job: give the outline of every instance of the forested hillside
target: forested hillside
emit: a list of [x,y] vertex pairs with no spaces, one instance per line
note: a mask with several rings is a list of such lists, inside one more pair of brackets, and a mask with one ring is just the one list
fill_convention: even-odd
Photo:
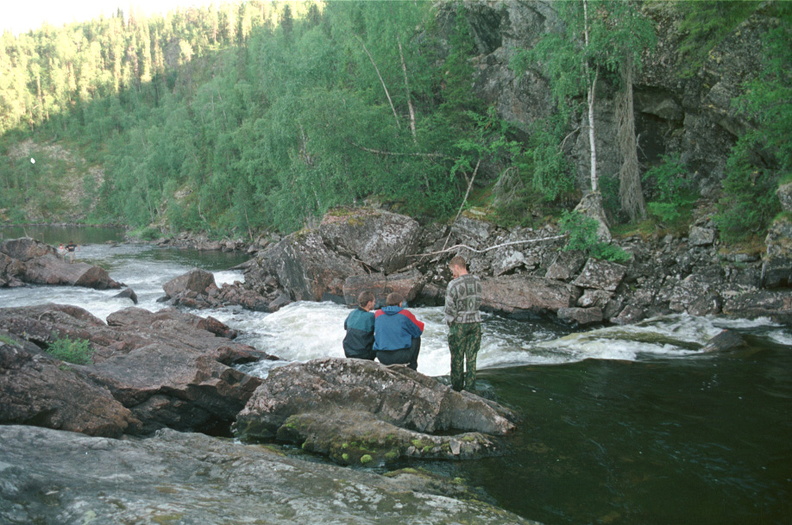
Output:
[[[482,96],[474,81],[487,68],[475,2],[240,2],[149,17],[120,12],[116,16],[56,28],[47,26],[21,35],[3,34],[0,43],[0,220],[14,222],[61,222],[116,223],[156,234],[188,230],[251,238],[266,230],[294,231],[333,207],[373,201],[427,219],[447,219],[472,204],[485,205],[492,219],[507,224],[528,224],[569,210],[591,189],[597,190],[611,224],[650,221],[657,229],[688,219],[699,197],[694,167],[685,165],[685,148],[656,155],[643,152],[632,106],[633,85],[647,59],[666,44],[658,29],[668,17],[674,19],[676,51],[691,67],[679,77],[701,70],[700,61],[758,11],[768,21],[761,49],[752,49],[758,72],[742,80],[744,89],[732,102],[741,119],[715,210],[723,231],[760,236],[779,208],[774,191],[790,168],[790,8],[783,2],[644,2],[531,2],[550,28],[546,36],[511,52],[514,75],[541,77],[551,97],[533,102],[544,115],[530,123],[512,121],[499,104]],[[596,136],[603,101],[615,99],[622,109],[617,142]],[[576,160],[569,147],[571,136],[588,138],[587,162]]]

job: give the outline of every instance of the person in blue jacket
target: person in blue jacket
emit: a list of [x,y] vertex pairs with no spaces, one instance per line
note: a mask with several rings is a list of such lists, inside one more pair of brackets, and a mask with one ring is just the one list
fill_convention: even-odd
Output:
[[346,331],[346,335],[343,341],[343,347],[346,358],[352,358],[374,360],[376,354],[373,350],[374,338],[374,315],[371,311],[375,303],[375,298],[372,292],[365,291],[360,293],[358,300],[358,307],[348,315],[344,323],[344,328]]
[[400,294],[395,292],[388,295],[386,299],[386,306],[375,312],[374,344],[373,348],[379,361],[384,365],[399,364],[405,364],[417,371],[417,361],[420,348],[420,339],[425,325],[410,312],[402,307],[405,298]]

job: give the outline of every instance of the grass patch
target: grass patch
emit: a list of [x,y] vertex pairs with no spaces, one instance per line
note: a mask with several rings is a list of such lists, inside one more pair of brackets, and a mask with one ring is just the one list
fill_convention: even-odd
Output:
[[67,338],[61,338],[54,341],[46,350],[47,353],[60,360],[71,363],[80,365],[91,364],[94,351],[90,346],[90,342],[86,340],[74,340]]

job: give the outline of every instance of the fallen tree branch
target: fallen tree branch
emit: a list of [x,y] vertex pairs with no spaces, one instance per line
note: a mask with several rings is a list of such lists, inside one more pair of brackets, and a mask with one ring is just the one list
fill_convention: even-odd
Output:
[[458,244],[448,248],[438,251],[421,254],[416,254],[408,255],[408,257],[419,257],[435,255],[452,251],[460,248],[464,248],[476,253],[483,253],[503,247],[519,244],[539,242],[555,240],[567,237],[566,233],[554,236],[542,238],[508,242],[486,248],[482,250],[478,250],[464,244]]
[[367,152],[380,155],[391,156],[407,156],[426,157],[430,157],[441,158],[446,156],[441,153],[423,153],[415,152],[411,153],[407,152],[396,152],[380,150],[369,148],[358,144],[352,141],[347,140],[348,143],[357,148]]

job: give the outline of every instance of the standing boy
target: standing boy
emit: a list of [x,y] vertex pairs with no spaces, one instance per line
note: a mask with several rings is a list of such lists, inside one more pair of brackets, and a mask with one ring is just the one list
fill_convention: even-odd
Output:
[[479,310],[481,303],[482,288],[479,278],[468,273],[465,259],[457,255],[450,260],[449,267],[452,273],[453,279],[448,286],[445,299],[444,318],[449,327],[448,343],[451,356],[451,376],[452,388],[457,391],[465,390],[471,390],[475,387],[476,375],[476,361],[481,341],[481,316]]

